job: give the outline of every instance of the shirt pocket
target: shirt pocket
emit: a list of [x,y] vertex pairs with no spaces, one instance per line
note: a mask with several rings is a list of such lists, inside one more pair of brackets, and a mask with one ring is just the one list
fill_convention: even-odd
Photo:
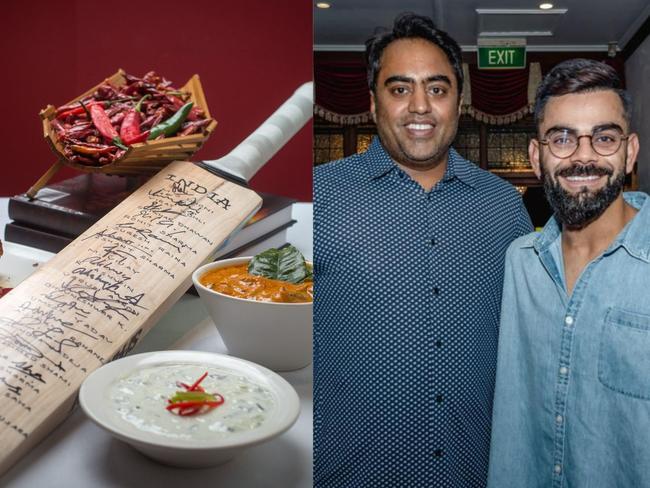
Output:
[[601,336],[598,371],[599,380],[605,386],[617,392],[633,397],[650,401],[650,315],[646,315],[610,307],[606,315]]

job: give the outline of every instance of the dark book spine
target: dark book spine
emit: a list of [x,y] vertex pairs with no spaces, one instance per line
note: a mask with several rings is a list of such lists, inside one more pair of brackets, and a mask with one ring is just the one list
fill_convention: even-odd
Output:
[[11,242],[51,252],[57,253],[72,242],[73,238],[54,234],[45,231],[23,226],[13,223],[8,223],[5,227],[5,240]]
[[8,215],[11,220],[19,223],[23,223],[31,227],[36,227],[51,231],[68,236],[78,236],[91,226],[99,218],[82,212],[77,212],[52,204],[36,200],[30,201],[24,196],[11,197],[8,204]]

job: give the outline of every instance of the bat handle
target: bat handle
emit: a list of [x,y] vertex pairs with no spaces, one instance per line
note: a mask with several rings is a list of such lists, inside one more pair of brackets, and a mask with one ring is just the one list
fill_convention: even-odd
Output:
[[313,116],[313,82],[307,82],[299,87],[277,110],[250,135],[229,153],[225,156],[216,160],[204,161],[202,164],[219,172],[231,175],[237,179],[248,182],[276,152],[286,144],[307,122]]

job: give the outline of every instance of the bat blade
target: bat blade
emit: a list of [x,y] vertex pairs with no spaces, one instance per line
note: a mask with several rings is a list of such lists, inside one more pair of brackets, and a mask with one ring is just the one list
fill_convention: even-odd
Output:
[[3,448],[0,452],[0,475],[66,417],[73,405],[80,384],[90,372],[113,359],[127,354],[190,285],[192,272],[210,257],[225,240],[251,217],[261,205],[261,198],[251,190],[214,175],[189,162],[174,162],[165,168],[16,288],[0,300],[0,436],[3,440]]

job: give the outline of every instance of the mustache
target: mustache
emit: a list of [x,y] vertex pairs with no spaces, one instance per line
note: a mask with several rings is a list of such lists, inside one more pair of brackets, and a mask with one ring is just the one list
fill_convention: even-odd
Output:
[[613,174],[613,170],[609,169],[610,168],[599,167],[593,164],[586,165],[582,165],[574,164],[574,165],[558,170],[553,174],[557,177],[584,176],[610,176]]

